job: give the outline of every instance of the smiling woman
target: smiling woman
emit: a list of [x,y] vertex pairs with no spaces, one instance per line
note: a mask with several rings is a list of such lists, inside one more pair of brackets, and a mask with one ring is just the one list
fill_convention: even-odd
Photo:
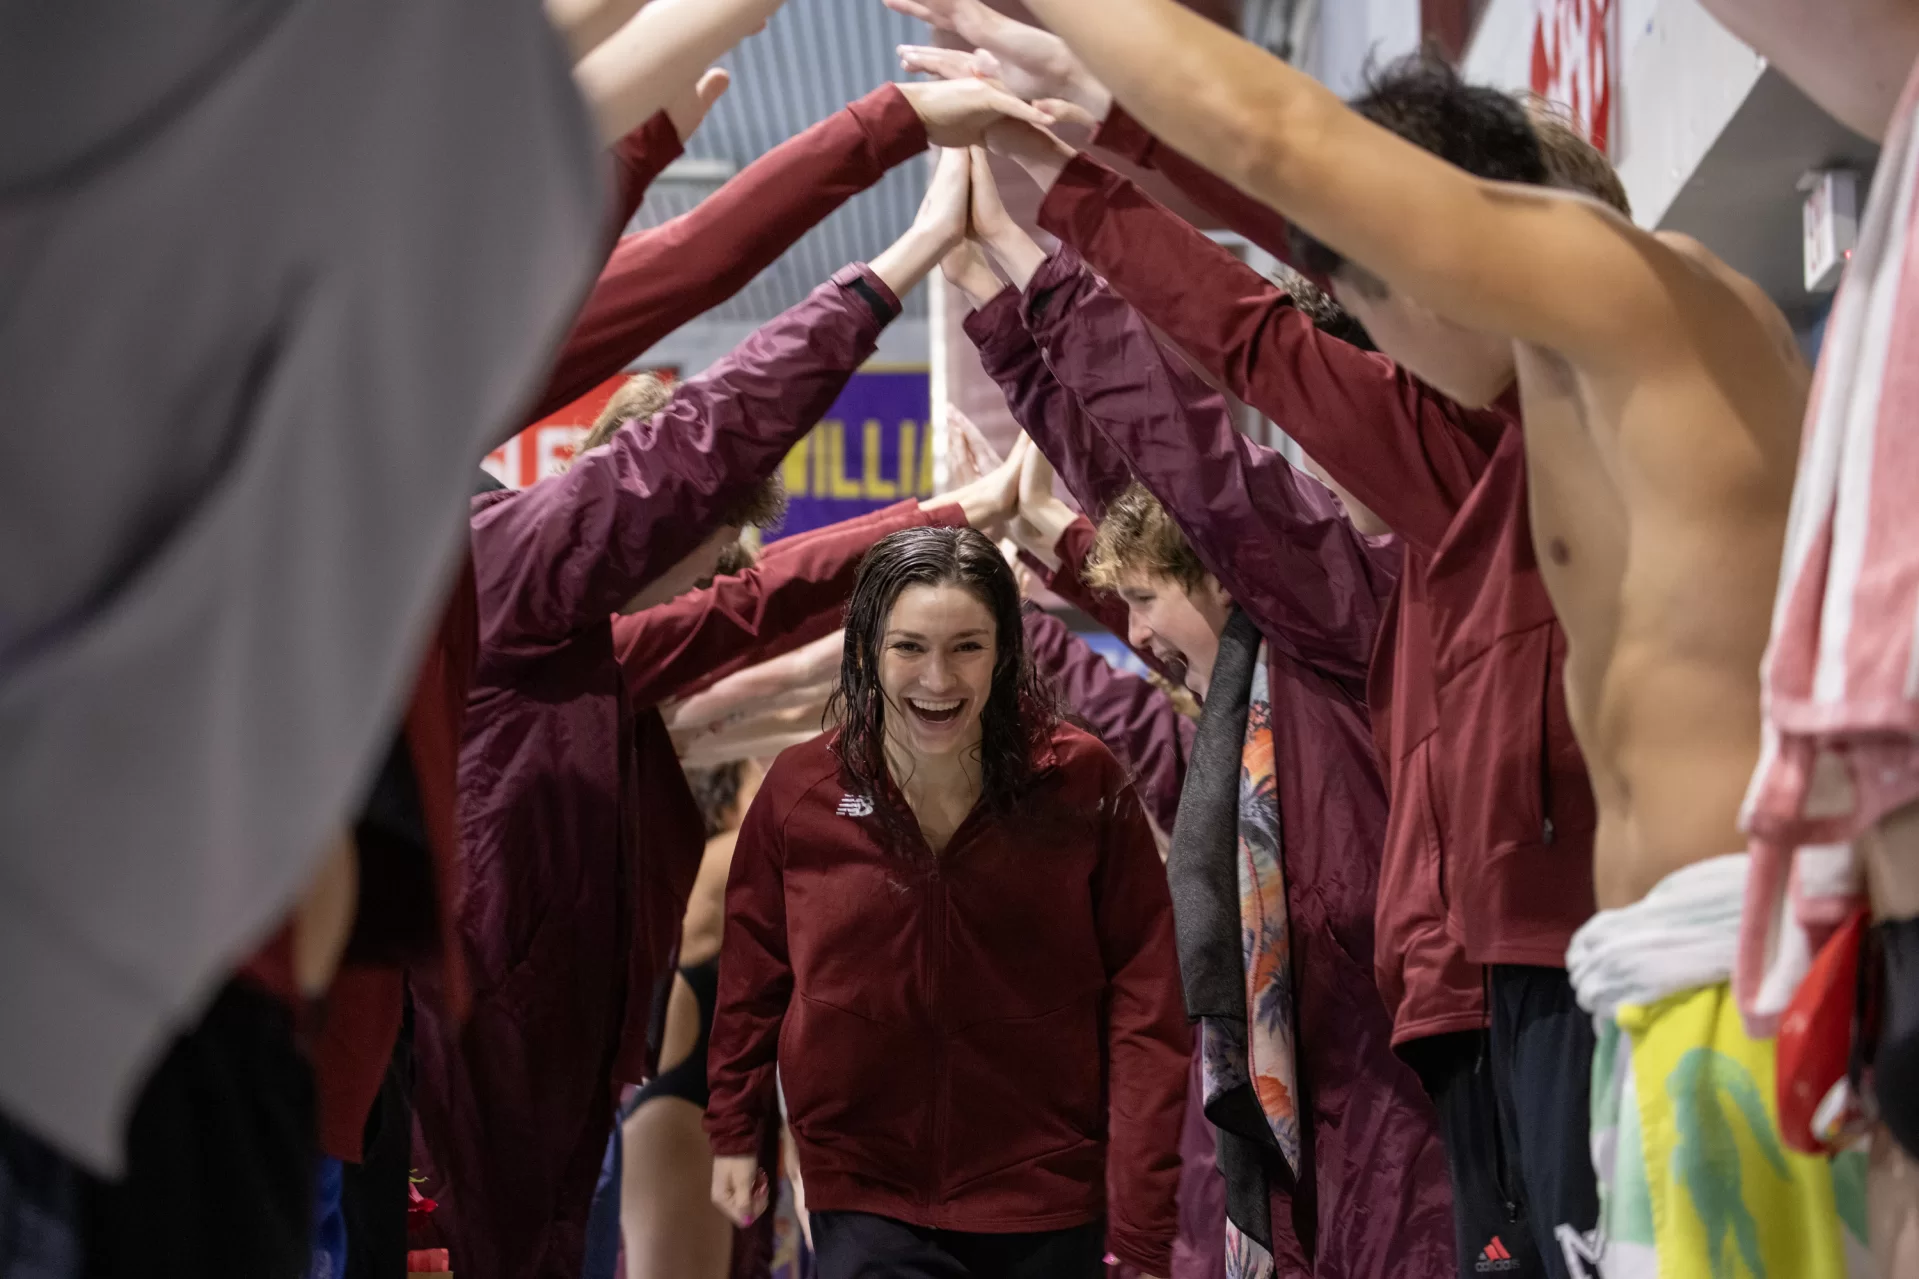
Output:
[[1062,723],[1027,658],[1016,579],[994,544],[975,530],[921,528],[890,534],[866,556],[848,608],[835,731],[781,754],[742,825],[728,884],[718,1003],[710,1040],[707,1127],[714,1154],[714,1200],[738,1223],[767,1210],[756,1157],[775,1120],[774,1073],[784,1092],[806,1191],[819,1279],[864,1275],[993,1274],[1013,1279],[1103,1279],[1108,1250],[1147,1276],[1170,1269],[1189,1038],[1177,977],[1170,899],[1151,829],[1123,768],[1094,737]]
[[[1000,815],[1011,811],[1032,783],[1032,757],[1050,734],[1057,717],[1050,694],[1038,680],[1024,651],[1018,587],[1010,568],[990,541],[972,529],[906,529],[877,543],[864,562],[849,605],[841,680],[830,715],[844,725],[836,750],[848,790],[873,797],[888,826],[911,849],[917,822],[935,853],[974,802]],[[892,788],[880,784],[889,772],[903,794],[907,811],[886,799]]]

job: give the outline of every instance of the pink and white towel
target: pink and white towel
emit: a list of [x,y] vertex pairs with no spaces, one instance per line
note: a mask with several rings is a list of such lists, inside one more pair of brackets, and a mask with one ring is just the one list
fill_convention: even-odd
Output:
[[1763,679],[1765,723],[1762,753],[1742,813],[1753,856],[1734,984],[1752,1034],[1769,1037],[1822,940],[1864,899],[1864,880],[1851,842],[1878,819],[1919,797],[1919,227],[1914,227],[1919,176],[1919,72],[1916,67],[1893,120],[1857,248],[1832,312],[1811,396]]

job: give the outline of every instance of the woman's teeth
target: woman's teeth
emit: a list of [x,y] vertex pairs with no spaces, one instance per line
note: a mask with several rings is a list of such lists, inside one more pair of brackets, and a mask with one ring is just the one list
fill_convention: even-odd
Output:
[[964,703],[963,699],[947,701],[931,701],[908,698],[908,705],[921,718],[935,723],[949,721],[956,717]]

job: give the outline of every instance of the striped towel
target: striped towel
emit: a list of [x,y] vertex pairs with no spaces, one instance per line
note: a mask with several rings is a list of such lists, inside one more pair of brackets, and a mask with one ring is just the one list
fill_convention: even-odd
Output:
[[1769,1036],[1818,947],[1863,898],[1863,881],[1851,841],[1880,818],[1919,797],[1919,496],[1919,213],[1919,72],[1916,68],[1895,115],[1854,257],[1833,308],[1810,403],[1764,675],[1764,746],[1742,813],[1753,856],[1734,983],[1752,1035]]

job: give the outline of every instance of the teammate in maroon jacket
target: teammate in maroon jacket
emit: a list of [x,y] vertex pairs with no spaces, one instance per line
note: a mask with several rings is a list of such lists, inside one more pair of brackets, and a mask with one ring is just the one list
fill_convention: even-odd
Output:
[[995,546],[977,531],[925,528],[891,534],[865,560],[849,607],[838,730],[783,754],[770,771],[740,833],[728,889],[718,1008],[710,1043],[708,1130],[715,1154],[714,1200],[739,1222],[766,1209],[755,1156],[775,1115],[776,1067],[803,1169],[821,1279],[877,1272],[893,1275],[1103,1276],[1107,1250],[1148,1274],[1165,1275],[1170,1264],[1189,1037],[1180,997],[1167,882],[1141,804],[1116,759],[1090,735],[1060,723],[1025,654],[1017,585]]

